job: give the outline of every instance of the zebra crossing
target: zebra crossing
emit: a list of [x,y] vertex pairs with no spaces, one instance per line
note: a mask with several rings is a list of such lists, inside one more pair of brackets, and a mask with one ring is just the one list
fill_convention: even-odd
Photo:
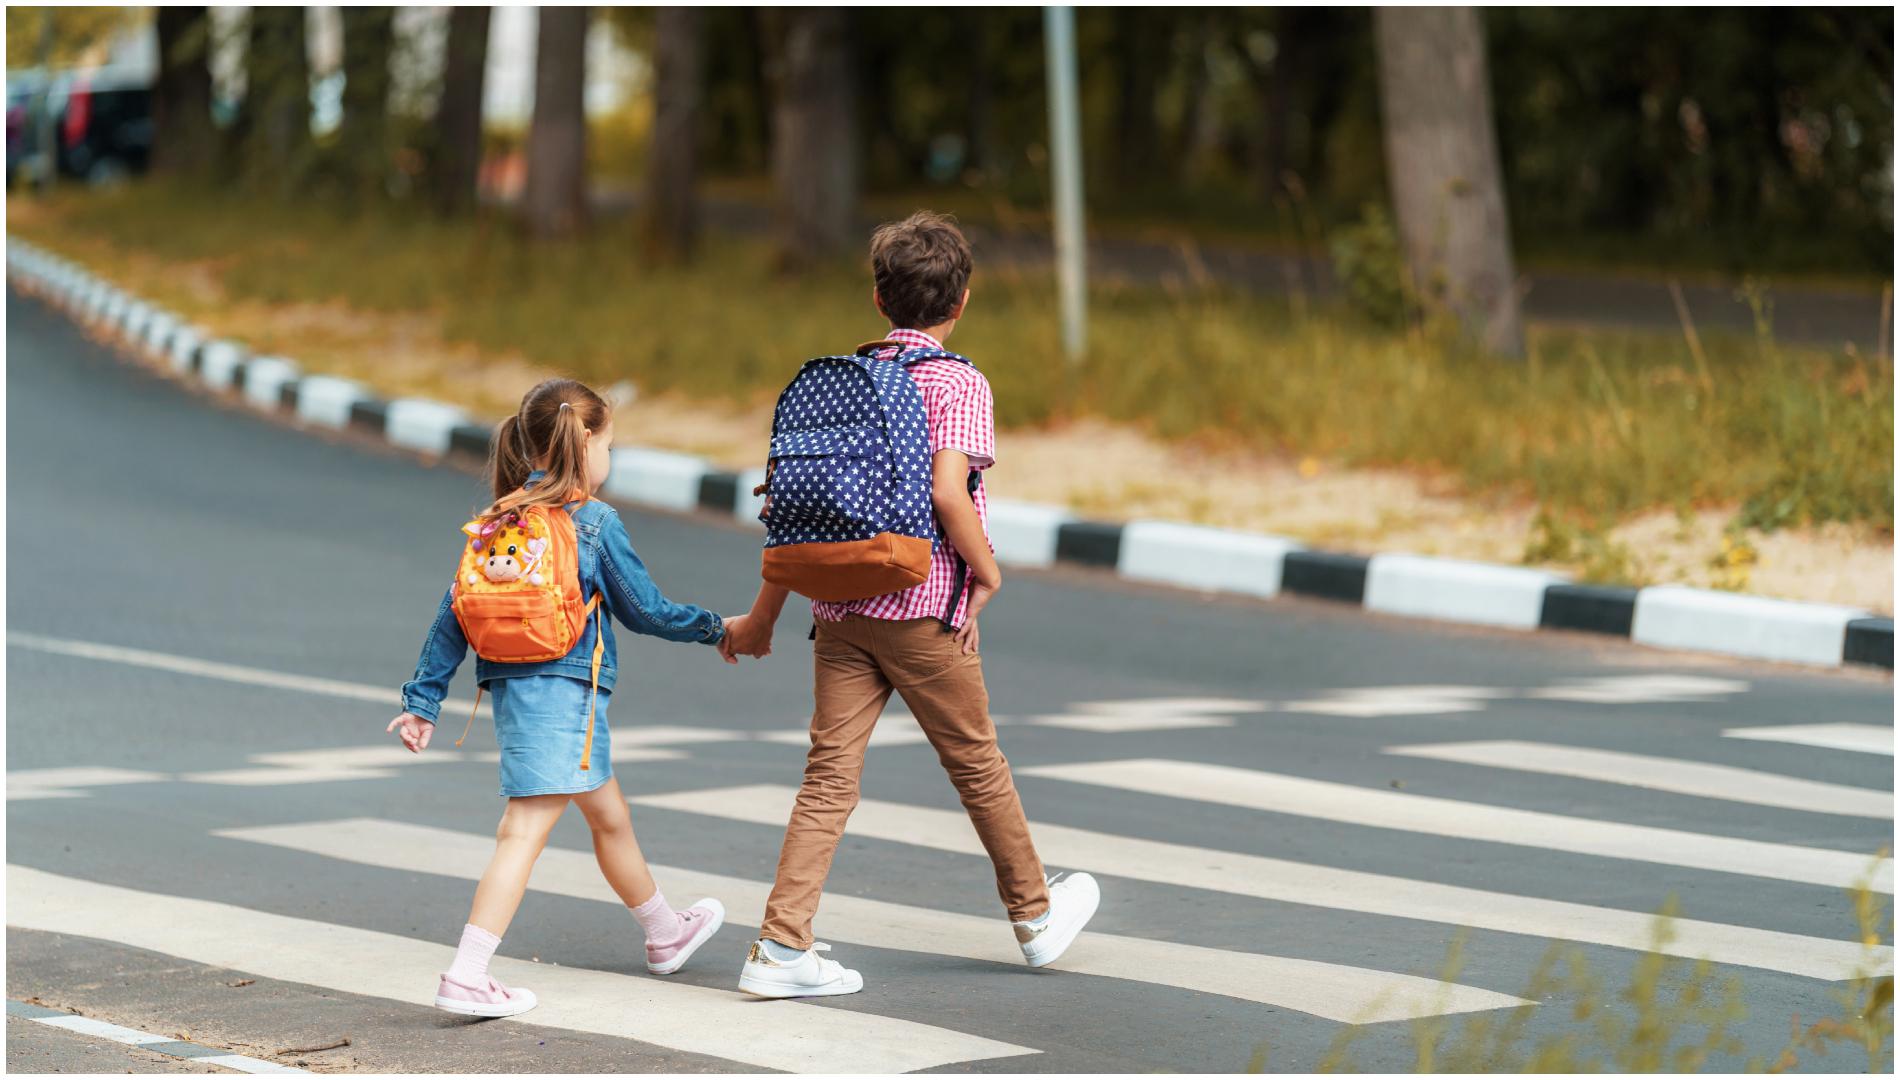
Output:
[[[1477,703],[1532,697],[1614,715],[1635,696],[1708,706],[1747,692],[1746,684],[1637,676],[1631,686],[1603,680],[1528,690],[1381,687],[1271,702],[1215,697],[1076,702],[1063,712],[1002,719],[1001,734],[1031,792],[1032,828],[1050,869],[1090,870],[1107,883],[1110,913],[1120,891],[1159,889],[1195,908],[1217,908],[1238,941],[1222,947],[1133,920],[1100,919],[1058,966],[1062,973],[1140,995],[1168,991],[1305,1016],[1329,1025],[1381,1024],[1537,1006],[1497,979],[1439,980],[1419,952],[1345,962],[1278,949],[1276,925],[1287,910],[1435,928],[1412,937],[1439,947],[1458,927],[1495,932],[1531,946],[1567,941],[1630,955],[1652,946],[1668,955],[1825,983],[1892,972],[1891,946],[1862,944],[1846,925],[1834,936],[1775,929],[1771,911],[1734,923],[1682,916],[1658,944],[1652,907],[1614,907],[1469,884],[1252,851],[1262,833],[1342,826],[1368,835],[1552,853],[1616,868],[1652,867],[1660,884],[1679,871],[1770,881],[1826,897],[1858,885],[1891,896],[1892,860],[1828,843],[1769,840],[1507,805],[1479,784],[1458,799],[1208,759],[1194,739],[1272,736],[1277,716],[1317,716],[1324,725],[1404,725],[1378,754],[1511,776],[1556,776],[1618,792],[1634,789],[1787,815],[1779,820],[1893,820],[1892,791],[1722,763],[1522,738],[1431,741],[1419,718],[1466,716]],[[698,984],[516,958],[497,965],[501,977],[533,984],[544,1004],[521,1022],[647,1043],[764,1070],[897,1072],[1007,1062],[1010,1069],[1064,1068],[1022,1031],[976,1030],[932,1014],[899,1015],[805,1004],[758,1008],[711,972]],[[269,852],[378,875],[426,876],[470,888],[493,846],[484,833],[415,822],[393,810],[407,781],[490,769],[493,751],[436,749],[419,756],[384,744],[251,753],[243,766],[172,771],[81,766],[10,771],[6,795],[13,806],[107,797],[115,790],[305,791],[320,807],[325,789],[377,792],[338,799],[332,813],[206,829],[236,866]],[[15,863],[8,866],[9,926],[70,934],[377,1000],[421,1002],[447,950],[442,941],[254,907],[126,887]],[[788,816],[801,733],[677,722],[616,725],[614,752],[639,823],[657,812],[768,851]],[[911,957],[920,966],[967,960],[971,979],[1012,980],[1024,972],[1002,919],[957,905],[880,897],[875,869],[844,859],[820,913],[820,932],[845,949]],[[928,857],[947,880],[982,881],[984,854],[963,814],[924,801],[863,796],[851,819],[846,843]],[[9,635],[10,645],[301,695],[380,703],[363,686],[28,635]],[[742,875],[717,866],[654,863],[655,875],[675,897],[720,896],[735,928],[757,926],[771,885],[769,864]],[[1097,806],[1159,810],[1169,821],[1214,814],[1222,843],[1187,843],[1038,818],[1036,809]],[[611,912],[620,907],[585,851],[553,846],[541,857],[530,891]],[[1808,738],[1785,724],[1770,737],[1711,726],[1702,742],[1865,757],[1869,737],[1828,729]],[[928,741],[899,706],[881,721],[871,771],[933,762],[905,755]],[[719,783],[723,764],[771,753],[785,782]],[[1012,745],[1040,731],[1027,761]],[[1136,741],[1141,755],[1108,753]]]

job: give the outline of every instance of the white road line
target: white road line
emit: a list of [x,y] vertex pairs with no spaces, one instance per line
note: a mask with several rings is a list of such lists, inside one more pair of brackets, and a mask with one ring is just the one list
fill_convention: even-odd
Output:
[[1701,676],[1660,674],[1592,677],[1559,680],[1552,686],[1526,692],[1528,698],[1599,704],[1673,703],[1711,701],[1746,692],[1750,683],[1738,680]]
[[77,789],[89,787],[167,781],[168,774],[101,766],[75,766],[13,771],[5,774],[6,801],[33,799],[85,797],[85,792]]
[[[1367,1023],[1513,1007],[1525,1003],[1522,999],[1477,988],[1442,984],[1435,980],[1341,965],[1089,932],[1059,961],[1062,970],[1229,996],[1349,1023]],[[215,835],[307,852],[348,862],[476,880],[494,849],[492,837],[384,820],[352,820],[220,830]],[[825,896],[822,909],[829,939],[874,947],[963,957],[1021,968],[1022,957],[1000,912],[989,918],[835,894]],[[771,883],[656,865],[652,869],[662,888],[685,903],[697,896],[715,896],[725,904],[735,925],[759,926]],[[537,861],[530,887],[544,892],[618,904],[589,853],[549,847]]]
[[1220,765],[1157,758],[1021,767],[1017,773],[1152,795],[1391,830],[1844,888],[1870,881],[1875,892],[1893,892],[1892,861],[1867,855],[1612,822],[1406,793]]
[[[637,1040],[685,1052],[709,1055],[763,1069],[828,1072],[904,1072],[1038,1051],[929,1025],[850,1010],[749,1001],[740,994],[663,980],[497,958],[491,968],[502,981],[535,989],[542,1004],[520,1019],[525,1023]],[[200,963],[342,992],[418,1004],[426,1003],[451,949],[443,944],[206,901],[120,888],[8,864],[8,926],[93,937]]]
[[1269,706],[1261,701],[1220,698],[1157,698],[1074,703],[1064,714],[1029,717],[1024,722],[1037,725],[1108,734],[1161,731],[1235,726],[1234,715],[1264,712]]
[[[402,707],[401,691],[384,687],[267,670],[145,650],[8,631],[7,644],[55,654],[130,665],[238,683]],[[466,716],[475,702],[449,698],[442,703],[443,716]],[[482,715],[488,715],[487,705],[482,706]]]
[[[1325,908],[1631,949],[1645,949],[1653,938],[1654,915],[1222,851],[1119,836],[1065,826],[1032,823],[1032,831],[1046,866],[1089,870],[1104,875]],[[1676,918],[1665,954],[1833,980],[1892,972],[1892,948],[1729,925]],[[853,835],[982,857],[984,852],[964,814],[866,799],[853,812],[848,831]],[[792,787],[755,785],[635,797],[634,804],[784,828],[796,793]]]
[[1890,726],[1849,723],[1822,723],[1726,729],[1723,733],[1725,737],[1753,740],[1779,742],[1814,747],[1893,756],[1895,751],[1894,728]]
[[1678,759],[1564,745],[1498,740],[1387,747],[1384,753],[1583,779],[1753,805],[1886,820],[1895,818],[1894,792],[1809,780],[1743,768]]
[[[155,1047],[181,1043],[192,1046],[200,1045],[186,1041],[152,1034],[86,1017],[68,1015],[52,1017],[20,1017],[43,1025],[137,1047]],[[194,1056],[157,1050],[179,1060],[220,1066],[249,1074],[305,1074],[305,1070],[260,1059],[234,1054]]]
[[1323,697],[1284,703],[1282,711],[1365,718],[1401,715],[1432,715],[1481,711],[1487,707],[1485,702],[1510,695],[1509,691],[1493,687],[1461,685],[1401,685],[1397,686],[1366,687],[1327,691]]
[[38,1023],[80,1034],[104,1038],[123,1044],[137,1046],[178,1041],[170,1037],[152,1034],[108,1023],[87,1017],[69,1015],[57,1017],[34,1018]]

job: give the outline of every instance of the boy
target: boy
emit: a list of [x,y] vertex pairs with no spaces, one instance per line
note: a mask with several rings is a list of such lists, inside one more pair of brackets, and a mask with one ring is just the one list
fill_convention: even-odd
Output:
[[[932,497],[942,535],[925,582],[906,591],[845,603],[814,602],[815,710],[811,725],[812,745],[758,939],[741,972],[740,989],[769,998],[845,994],[862,990],[862,977],[813,951],[811,925],[838,841],[857,802],[863,757],[872,729],[893,691],[900,693],[937,752],[995,867],[999,891],[1027,963],[1040,967],[1058,958],[1099,905],[1099,887],[1088,873],[1047,884],[1006,759],[998,747],[980,664],[978,616],[1003,585],[986,533],[986,496],[965,486],[970,472],[994,465],[993,405],[989,383],[973,366],[940,358],[914,363],[910,370],[924,401],[932,460]],[[921,212],[878,228],[872,237],[873,303],[892,327],[885,339],[910,347],[940,349],[967,307],[971,257],[967,241],[951,220]],[[769,583],[762,586],[750,616],[736,620],[720,648],[728,655],[764,655],[788,592]],[[969,567],[970,585],[953,608],[958,552]],[[876,354],[883,361],[899,354],[891,348]]]

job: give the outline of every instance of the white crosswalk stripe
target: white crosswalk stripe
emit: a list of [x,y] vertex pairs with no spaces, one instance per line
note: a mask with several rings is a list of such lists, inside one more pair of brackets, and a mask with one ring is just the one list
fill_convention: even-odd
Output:
[[[1521,998],[1433,980],[1348,966],[1089,932],[1058,962],[1061,970],[1214,993],[1347,1022],[1375,1022],[1512,1007],[1524,1003]],[[383,820],[354,820],[220,830],[217,835],[388,868],[477,880],[494,847],[491,837]],[[821,910],[828,940],[989,961],[1021,970],[1022,957],[1001,914],[986,918],[833,893],[826,896]],[[732,922],[757,927],[762,917],[771,883],[654,864],[652,870],[662,889],[677,897],[716,896],[726,905]],[[603,879],[591,854],[549,847],[538,860],[530,886],[537,891],[620,904]]]
[[1731,728],[1723,732],[1725,737],[1749,740],[1777,742],[1820,748],[1895,756],[1895,729],[1891,726],[1850,723],[1822,723],[1816,724]]
[[126,784],[160,782],[169,778],[166,774],[147,771],[98,766],[69,766],[6,772],[6,801],[39,799],[85,797],[83,788]]
[[1869,881],[1875,891],[1892,893],[1892,860],[1865,855],[1559,815],[1358,786],[1219,765],[1160,759],[1142,759],[1025,767],[1017,773],[1146,794],[1378,828],[1497,843],[1845,888]]
[[[1654,918],[1651,914],[1519,895],[1108,834],[1073,827],[1032,823],[1033,834],[1046,865],[1281,902],[1628,949],[1644,949],[1653,941]],[[1891,946],[1865,948],[1858,943],[1678,918],[1662,953],[1831,980],[1892,972]],[[862,799],[850,820],[847,834],[969,855],[984,855],[967,818],[961,813]],[[788,817],[796,789],[778,785],[753,785],[638,796],[634,804],[782,828]]]
[[[755,1068],[804,1072],[901,1072],[1037,1053],[1032,1049],[904,1019],[790,1003],[763,1004],[729,992],[669,981],[497,958],[490,967],[500,979],[536,990],[542,1004],[521,1019],[530,1024],[639,1040],[663,1047],[735,1061]],[[8,926],[95,938],[200,963],[352,994],[425,1004],[451,951],[447,945],[218,903],[105,885],[8,864]]]
[[1894,819],[1895,799],[1893,792],[1815,781],[1738,767],[1584,747],[1508,740],[1409,745],[1386,748],[1389,754],[1561,776],[1761,806],[1885,820]]

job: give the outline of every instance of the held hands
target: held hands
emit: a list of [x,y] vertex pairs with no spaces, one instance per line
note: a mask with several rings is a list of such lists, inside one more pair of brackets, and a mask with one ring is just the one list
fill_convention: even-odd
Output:
[[751,613],[744,615],[730,617],[725,620],[725,635],[718,644],[720,654],[728,663],[737,664],[739,656],[762,658],[770,654],[773,625],[770,621]]
[[385,731],[396,731],[405,747],[413,753],[420,753],[429,744],[435,725],[431,722],[405,711],[390,722]]
[[992,581],[986,581],[980,578],[973,580],[965,611],[964,623],[955,631],[954,639],[965,654],[976,654],[979,650],[980,632],[978,626],[978,614],[1002,588],[1000,573],[996,573]]

